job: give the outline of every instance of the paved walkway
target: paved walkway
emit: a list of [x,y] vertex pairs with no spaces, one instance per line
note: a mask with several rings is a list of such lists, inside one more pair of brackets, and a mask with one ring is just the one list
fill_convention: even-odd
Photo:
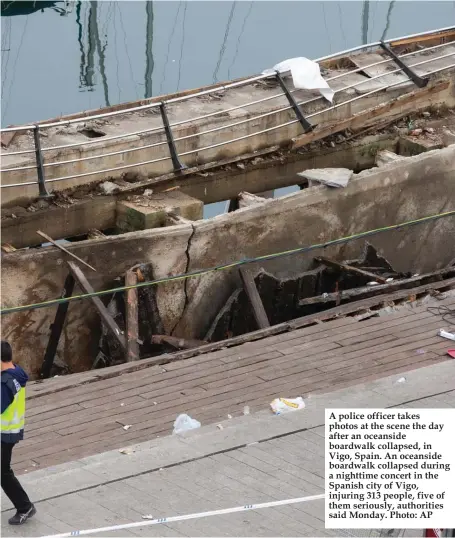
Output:
[[[216,423],[230,416],[241,416],[245,405],[249,406],[252,412],[268,409],[270,401],[277,396],[295,396],[321,393],[447,360],[447,341],[436,335],[438,329],[447,325],[441,316],[428,311],[428,305],[455,305],[455,294],[441,301],[432,298],[422,306],[407,306],[387,315],[360,321],[353,317],[346,317],[164,365],[141,362],[141,371],[129,371],[131,364],[53,379],[29,385],[26,440],[14,451],[15,467],[20,474],[121,447],[129,443],[137,443],[169,435],[176,416],[183,412],[191,414],[204,425]],[[115,372],[117,377],[105,378]]]
[[[275,417],[269,411],[222,421],[223,430],[213,425],[178,436],[170,436],[131,446],[129,454],[125,455],[116,450],[36,471],[22,477],[23,483],[35,501],[38,511],[37,516],[22,528],[11,528],[5,523],[11,513],[8,501],[2,496],[2,536],[41,536],[78,529],[140,521],[143,515],[162,517],[323,493],[324,411],[326,407],[455,407],[455,360],[442,363],[414,370],[404,375],[405,382],[397,382],[401,374],[309,398],[305,410]],[[313,502],[149,527],[141,527],[126,531],[108,532],[109,536],[347,536],[374,535],[367,531],[324,531],[324,511],[323,500]],[[416,530],[407,535],[422,536]]]

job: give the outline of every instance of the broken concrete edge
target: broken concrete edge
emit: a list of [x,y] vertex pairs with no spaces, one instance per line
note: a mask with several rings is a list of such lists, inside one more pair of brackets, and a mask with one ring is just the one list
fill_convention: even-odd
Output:
[[[93,196],[88,194],[82,199],[73,198],[69,195],[70,202],[58,199],[51,205],[41,200],[30,205],[28,210],[23,207],[2,208],[2,216],[14,213],[16,217],[7,217],[2,220],[2,239],[17,249],[39,245],[39,240],[35,233],[35,229],[43,229],[57,239],[84,235],[89,227],[101,230],[114,228],[116,224],[116,203],[122,202],[126,197],[134,195],[144,188],[137,183],[129,188],[135,189],[104,196],[98,192]],[[201,173],[180,179],[180,186],[170,188],[181,188],[184,193],[200,200],[206,191],[212,198],[219,189],[208,188],[210,181],[215,185],[233,180],[239,188],[231,188],[229,195],[236,196],[246,185],[250,191],[262,190],[253,188],[257,181],[254,173],[268,168],[270,178],[274,177],[273,173],[276,166],[288,166],[298,171],[296,163],[307,162],[314,166],[313,159],[307,158],[312,154],[299,152],[289,153],[280,152],[272,155],[270,159],[250,164],[244,172],[236,167],[233,171],[220,169],[216,172],[210,173],[210,180],[204,178]],[[318,160],[340,161],[345,154],[351,164],[361,161],[373,167],[375,150],[387,148],[396,149],[399,138],[395,132],[365,136],[352,143],[341,144],[333,148],[323,148],[318,155]],[[270,179],[267,184],[274,181],[274,188],[285,187],[296,183],[296,177],[292,172],[286,180],[277,182]],[[165,185],[156,189],[156,194],[168,192]],[[45,205],[46,207],[29,212],[36,205]],[[250,174],[251,180],[245,185],[246,174]],[[220,196],[215,196],[215,201],[219,201]],[[224,195],[220,198],[225,199]]]
[[[455,361],[448,360],[437,364],[411,370],[403,374],[395,374],[373,381],[326,393],[305,396],[305,409],[277,416],[266,410],[250,415],[223,420],[220,428],[215,424],[195,429],[180,435],[172,435],[129,446],[130,454],[122,454],[119,449],[98,454],[52,467],[34,471],[21,477],[21,481],[35,502],[39,502],[147,473],[157,472],[162,469],[176,466],[274,439],[325,426],[325,409],[330,408],[388,408],[400,406],[426,398],[443,394],[455,390]],[[2,513],[10,510],[11,506],[2,493]],[[405,375],[405,383],[397,383],[397,379]],[[77,475],[77,486],[72,485]],[[298,396],[285,394],[288,398]]]
[[[297,159],[300,151],[307,151],[306,146],[296,150],[287,142],[282,144],[264,148],[245,154],[216,161],[209,162],[202,165],[185,168],[180,173],[170,172],[162,175],[149,178],[124,186],[117,185],[119,189],[117,196],[126,193],[134,193],[142,188],[152,186],[161,189],[178,184],[184,185],[183,178],[186,182],[189,180],[188,176],[196,176],[209,171],[213,174],[227,166],[237,163],[246,162],[259,158],[275,157],[283,152],[296,155]],[[393,118],[388,120],[387,123],[381,122],[377,125],[371,126],[366,130],[361,127],[353,129],[354,133],[345,140],[350,142],[359,137],[374,129],[380,131],[389,127],[414,112],[421,114],[434,108],[434,105],[427,105],[416,111],[397,111]],[[81,187],[90,187],[94,188],[110,179],[105,178],[100,180],[95,180],[78,187],[73,187],[60,191],[59,194],[66,194],[70,195]],[[249,163],[248,168],[252,170],[270,166],[270,160],[262,163],[253,164]],[[331,135],[327,134],[322,141],[319,137],[316,142],[330,141]],[[16,200],[5,207],[20,205],[20,200]],[[331,134],[335,135],[346,130],[345,126]],[[30,204],[34,202],[27,197],[22,203]],[[409,129],[405,129],[401,134],[405,135]],[[238,170],[239,175],[243,170]]]
[[354,175],[354,171],[344,168],[325,168],[321,169],[308,169],[298,174],[301,178],[302,177],[308,181],[308,185],[311,187],[313,182],[319,183],[331,187],[346,187],[348,183]]
[[[29,383],[29,387],[33,387],[28,396],[29,400],[45,396],[83,385],[116,377],[159,365],[163,365],[192,358],[196,356],[252,342],[326,321],[332,321],[367,308],[366,302],[370,307],[386,303],[389,296],[398,295],[396,293],[381,295],[360,301],[345,304],[314,314],[309,315],[232,338],[197,347],[138,361],[133,363],[126,363],[115,366],[110,366],[102,371],[98,370],[79,373],[48,380]],[[404,290],[400,296],[413,296],[426,295],[432,290],[442,290],[446,291],[455,289],[455,278]]]

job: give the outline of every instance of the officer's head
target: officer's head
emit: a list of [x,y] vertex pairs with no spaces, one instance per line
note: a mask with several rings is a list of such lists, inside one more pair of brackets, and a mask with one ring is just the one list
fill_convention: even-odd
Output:
[[6,341],[1,340],[1,365],[2,369],[6,368],[7,367],[11,364],[12,360],[12,349],[10,345],[7,341]]

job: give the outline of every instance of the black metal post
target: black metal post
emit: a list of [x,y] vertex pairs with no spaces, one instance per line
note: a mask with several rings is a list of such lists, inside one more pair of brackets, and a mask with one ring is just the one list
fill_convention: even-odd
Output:
[[312,126],[304,116],[298,104],[289,90],[285,84],[283,79],[278,71],[276,71],[276,77],[283,91],[287,98],[289,103],[293,109],[295,114],[297,118],[301,124],[305,132],[309,132],[309,131],[313,130],[314,126]]
[[236,198],[232,199],[229,200],[226,205],[226,208],[225,212],[229,213],[235,211],[239,209],[239,201],[237,196]]
[[[58,305],[57,311],[55,317],[54,322],[51,326],[51,331],[47,347],[40,372],[40,378],[49,378],[53,364],[59,341],[64,325],[69,305],[69,302],[63,302]],[[73,275],[69,273],[66,278],[63,291],[61,297],[66,298],[70,297],[73,293],[75,282]]]
[[168,118],[165,103],[160,103],[160,110],[164,127],[167,140],[172,162],[173,163],[174,171],[180,172],[182,170],[187,167],[181,163],[176,149],[175,143],[170,124]]
[[40,142],[40,137],[39,126],[35,124],[34,135],[35,151],[37,171],[39,191],[39,196],[45,198],[53,197],[47,190],[45,182],[44,168],[43,164],[43,160]]
[[425,87],[428,83],[429,79],[422,78],[418,75],[398,57],[392,49],[385,43],[381,40],[380,44],[382,48],[395,62],[402,70],[414,83],[417,87],[421,88]]

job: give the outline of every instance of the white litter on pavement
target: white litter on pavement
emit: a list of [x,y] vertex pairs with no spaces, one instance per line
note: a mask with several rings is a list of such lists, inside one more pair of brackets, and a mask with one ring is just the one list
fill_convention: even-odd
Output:
[[178,434],[194,429],[201,427],[201,423],[193,418],[186,414],[181,414],[175,419],[174,425],[173,434]]
[[273,411],[277,415],[282,414],[288,412],[300,410],[305,408],[305,404],[302,397],[299,397],[290,399],[282,398],[278,398],[273,400],[270,405]]

